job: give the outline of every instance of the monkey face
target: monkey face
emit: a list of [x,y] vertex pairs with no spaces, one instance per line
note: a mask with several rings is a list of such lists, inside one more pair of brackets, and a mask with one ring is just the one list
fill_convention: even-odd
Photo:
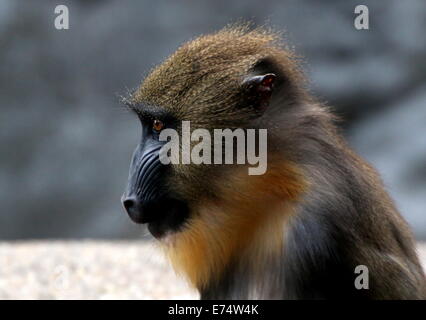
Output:
[[[128,186],[123,198],[123,205],[133,221],[137,223],[148,223],[148,228],[154,236],[160,237],[169,232],[183,229],[186,222],[190,223],[192,217],[196,215],[196,206],[205,200],[222,201],[224,188],[229,187],[229,178],[237,173],[234,165],[192,164],[174,164],[162,165],[159,152],[165,142],[159,141],[159,132],[164,128],[174,128],[182,136],[182,121],[191,121],[191,130],[205,129],[211,132],[215,129],[232,129],[266,128],[274,117],[271,113],[273,101],[272,92],[274,86],[274,93],[282,90],[288,93],[294,92],[286,75],[291,74],[297,79],[297,71],[279,66],[291,66],[291,63],[282,63],[291,60],[291,55],[273,48],[270,44],[275,39],[273,35],[252,33],[241,30],[226,30],[216,35],[205,36],[184,45],[163,63],[150,73],[129,100],[129,106],[140,118],[142,125],[142,139],[134,153],[130,169]],[[286,94],[285,100],[290,102],[290,95]],[[264,124],[263,115],[269,112]]]
[[[155,237],[160,238],[167,233],[180,230],[189,216],[189,203],[194,204],[202,198],[213,199],[219,188],[216,182],[224,180],[224,174],[234,171],[236,166],[224,168],[220,165],[212,165],[211,158],[208,163],[193,163],[184,161],[184,144],[188,144],[188,152],[191,147],[192,137],[183,135],[185,131],[189,136],[191,129],[184,126],[192,121],[178,121],[177,117],[165,108],[157,106],[153,108],[148,107],[144,104],[132,105],[142,124],[142,135],[141,140],[133,154],[130,169],[127,189],[122,199],[123,205],[132,220],[137,223],[148,223],[148,229]],[[249,77],[242,82],[241,86],[248,104],[246,108],[261,110],[267,107],[276,75],[269,73]],[[165,164],[161,161],[167,141],[161,136],[166,123],[169,129],[173,129],[181,138],[176,146],[178,150],[178,162]],[[216,144],[208,144],[209,155],[215,153]],[[193,117],[197,129],[201,129],[200,120]],[[235,160],[237,151],[235,147],[232,154]],[[216,124],[212,121],[209,125],[209,129]],[[205,132],[211,134],[211,130],[203,128]],[[243,129],[239,128],[243,134],[245,133]],[[224,150],[222,145],[219,150]]]

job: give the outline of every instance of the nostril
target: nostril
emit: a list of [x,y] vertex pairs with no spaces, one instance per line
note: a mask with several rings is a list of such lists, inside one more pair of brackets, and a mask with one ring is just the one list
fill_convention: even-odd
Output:
[[137,223],[145,223],[146,218],[143,213],[141,201],[135,196],[130,196],[126,197],[123,197],[122,200],[123,207],[124,207],[127,213],[133,222]]
[[137,204],[137,200],[135,198],[131,197],[127,197],[122,200],[122,203],[127,212],[128,212],[133,208],[135,208]]

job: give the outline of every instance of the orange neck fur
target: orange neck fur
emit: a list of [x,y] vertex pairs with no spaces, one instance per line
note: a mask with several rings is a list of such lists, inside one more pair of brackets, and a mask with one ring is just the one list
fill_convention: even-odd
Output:
[[171,244],[165,246],[166,252],[176,270],[184,273],[192,284],[199,289],[205,286],[223,271],[233,258],[256,255],[258,259],[249,260],[264,261],[263,256],[276,253],[282,249],[284,232],[287,220],[293,211],[291,205],[306,188],[306,184],[298,170],[292,164],[284,164],[276,167],[270,167],[264,175],[258,176],[250,176],[240,173],[232,177],[225,183],[223,193],[227,196],[219,201],[203,204],[188,222],[186,228],[175,235]]

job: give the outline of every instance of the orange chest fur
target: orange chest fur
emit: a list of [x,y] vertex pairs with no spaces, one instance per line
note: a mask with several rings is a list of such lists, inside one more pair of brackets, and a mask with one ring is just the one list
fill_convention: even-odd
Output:
[[294,211],[293,206],[294,202],[305,189],[306,185],[300,173],[293,166],[284,165],[269,168],[266,174],[259,176],[235,175],[224,184],[223,197],[220,201],[206,203],[199,207],[188,222],[185,229],[173,236],[171,243],[165,246],[166,252],[176,270],[184,274],[195,287],[202,288],[221,274],[230,262],[237,260],[241,263],[252,261],[267,261],[267,256],[281,253],[284,241],[284,233],[289,219]]

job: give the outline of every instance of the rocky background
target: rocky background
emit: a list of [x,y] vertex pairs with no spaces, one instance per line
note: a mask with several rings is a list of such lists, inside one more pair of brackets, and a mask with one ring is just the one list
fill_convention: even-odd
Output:
[[[311,80],[310,87],[324,101],[333,106],[344,119],[344,131],[354,148],[378,168],[388,188],[419,239],[426,238],[426,0],[351,1],[332,0],[206,1],[195,0],[169,1],[44,1],[0,0],[0,240],[54,238],[139,238],[143,230],[130,222],[121,208],[119,200],[125,186],[131,153],[138,140],[139,130],[137,120],[120,108],[117,96],[137,86],[149,69],[175,50],[181,43],[200,34],[217,30],[229,23],[243,19],[284,29],[287,40],[304,58],[304,70]],[[359,4],[368,5],[370,13],[370,30],[360,32],[354,28],[354,7]],[[61,31],[54,28],[54,7],[59,4],[66,4],[70,12],[70,29]]]

